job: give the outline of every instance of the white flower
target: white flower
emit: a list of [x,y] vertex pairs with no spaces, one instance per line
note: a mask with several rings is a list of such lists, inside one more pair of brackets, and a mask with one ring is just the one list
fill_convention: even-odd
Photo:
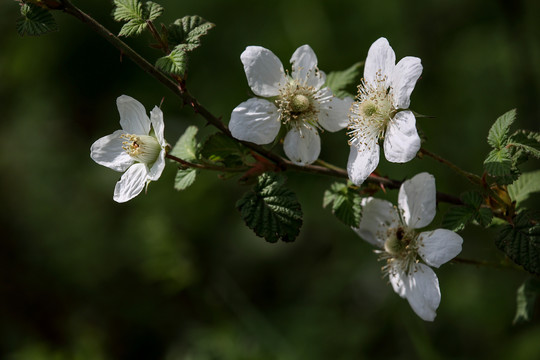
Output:
[[416,120],[414,114],[409,110],[410,96],[422,71],[422,67],[420,59],[416,57],[405,57],[395,64],[395,53],[385,38],[380,38],[372,44],[368,52],[364,69],[364,78],[359,88],[357,99],[352,106],[349,125],[350,145],[350,151],[347,168],[350,180],[358,186],[377,168],[379,160],[379,140],[384,139],[384,151],[386,159],[391,162],[402,163],[412,160],[420,148],[420,140],[416,128]]
[[461,253],[463,239],[453,231],[442,229],[417,233],[417,229],[427,226],[433,219],[435,215],[436,199],[435,180],[433,176],[427,173],[421,173],[402,184],[399,193],[397,210],[389,201],[373,198],[366,198],[363,202],[363,215],[358,229],[354,229],[364,240],[384,250],[377,251],[380,255],[380,259],[387,262],[382,269],[385,276],[387,275],[395,292],[407,300],[412,308],[418,316],[427,321],[434,321],[441,297],[438,278],[430,266],[437,268]]
[[321,88],[325,82],[326,75],[318,69],[316,55],[308,45],[303,45],[296,50],[290,60],[292,67],[292,76],[285,73],[281,61],[269,50],[259,46],[248,46],[241,56],[248,82],[254,94],[259,97],[250,99],[236,107],[232,112],[229,128],[233,136],[240,140],[252,142],[261,145],[271,143],[278,135],[281,125],[285,125],[288,131],[284,140],[284,152],[293,163],[304,165],[312,163],[318,158],[320,151],[320,138],[318,132],[321,128],[333,132],[346,128],[352,99],[342,100],[334,96],[328,87]]
[[115,186],[113,199],[118,202],[125,202],[137,196],[150,181],[156,181],[160,176],[165,166],[165,159],[167,143],[164,138],[164,131],[163,112],[156,106],[150,113],[150,119],[147,115],[144,106],[136,100],[126,95],[123,95],[117,98],[117,105],[120,116],[120,124],[122,129],[101,138],[94,142],[91,147],[91,158],[99,164],[120,172],[125,172]]

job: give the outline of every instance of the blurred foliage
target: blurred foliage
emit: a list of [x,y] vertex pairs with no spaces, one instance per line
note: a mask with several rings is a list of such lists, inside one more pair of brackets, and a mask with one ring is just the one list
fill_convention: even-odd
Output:
[[[0,357],[7,359],[253,359],[459,358],[528,359],[540,357],[538,310],[528,325],[512,326],[517,288],[528,277],[525,273],[464,265],[446,266],[438,271],[443,298],[435,323],[423,323],[381,277],[380,266],[371,248],[322,206],[323,195],[334,179],[291,173],[286,186],[296,192],[304,213],[304,222],[297,242],[270,244],[255,236],[244,224],[234,205],[248,187],[203,171],[187,191],[174,191],[175,166],[168,166],[160,180],[150,185],[148,192],[123,205],[112,202],[112,193],[119,174],[95,164],[88,155],[91,142],[119,127],[115,99],[122,94],[133,96],[149,109],[163,100],[167,139],[173,144],[188,125],[196,124],[204,135],[214,132],[169,92],[82,24],[60,13],[53,13],[60,31],[37,38],[17,36],[15,23],[20,11],[16,1],[2,1],[0,23],[1,181],[0,300]],[[286,65],[296,47],[309,43],[318,55],[319,67],[326,72],[345,69],[364,59],[370,44],[380,36],[388,37],[399,59],[408,55],[421,57],[424,70],[412,97],[413,110],[436,117],[419,119],[418,125],[427,138],[426,147],[472,172],[481,173],[483,160],[490,150],[485,138],[494,120],[509,109],[518,108],[516,127],[538,131],[540,87],[540,3],[533,0],[478,1],[458,0],[419,1],[297,0],[254,1],[240,0],[162,0],[165,11],[159,20],[168,23],[185,15],[197,14],[217,25],[190,59],[188,88],[215,114],[227,120],[232,109],[250,95],[239,56],[247,45],[260,45],[272,50]],[[381,160],[380,173],[401,180],[427,170],[436,176],[438,190],[457,195],[470,188],[467,182],[427,157],[402,166]],[[502,256],[493,245],[496,231],[470,227],[464,233],[463,257],[498,262]],[[345,133],[322,134],[322,159],[345,167],[348,151]],[[111,19],[112,4],[109,0],[79,1],[75,3],[117,34],[122,26]],[[148,47],[149,35],[125,40],[153,62],[160,54]],[[449,206],[440,204],[435,227]],[[397,191],[388,191],[388,198],[395,199]]]

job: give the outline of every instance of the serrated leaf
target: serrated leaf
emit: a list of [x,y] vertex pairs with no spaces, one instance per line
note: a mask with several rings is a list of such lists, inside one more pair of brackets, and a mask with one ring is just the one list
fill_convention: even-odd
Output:
[[133,19],[124,24],[121,29],[119,33],[119,36],[125,36],[140,35],[144,30],[147,26],[147,25],[146,21],[139,19]]
[[143,20],[143,10],[142,3],[138,0],[114,0],[114,5],[113,16],[114,20],[119,21]]
[[479,192],[475,191],[470,191],[463,193],[460,197],[461,199],[465,204],[474,208],[478,208],[483,204],[484,200],[482,196]]
[[519,324],[527,322],[531,320],[534,314],[535,305],[538,297],[540,294],[540,280],[536,278],[529,278],[517,289],[516,304],[517,302],[516,313],[512,324]]
[[443,219],[442,226],[445,228],[456,232],[464,229],[467,224],[474,218],[475,214],[474,209],[468,206],[454,206],[448,210]]
[[263,237],[268,242],[274,243],[280,240],[287,242],[291,242],[295,240],[299,233],[300,228],[302,224],[302,212],[301,207],[294,193],[283,186],[285,181],[284,177],[275,173],[264,173],[258,177],[257,183],[251,191],[245,194],[241,199],[237,201],[236,206],[240,212],[247,226],[253,230],[257,236]]
[[160,58],[156,62],[156,67],[164,72],[169,74],[173,74],[183,76],[187,68],[187,56],[186,52],[179,48],[175,48],[170,54]]
[[174,187],[175,189],[180,191],[185,189],[193,184],[199,171],[197,169],[193,168],[188,168],[190,169],[178,169],[175,179]]
[[159,4],[150,1],[146,2],[144,7],[140,0],[114,0],[115,7],[113,11],[113,18],[117,21],[127,21],[122,27],[119,36],[126,36],[139,35],[147,26],[147,21],[153,21],[162,14],[163,9]]
[[207,21],[199,16],[195,15],[193,16],[186,16],[180,19],[178,19],[168,27],[168,41],[171,46],[177,46],[181,45],[180,49],[186,51],[190,51],[200,46],[200,38],[208,33],[208,31],[216,25]]
[[33,4],[26,3],[21,5],[20,11],[21,17],[16,22],[16,30],[20,36],[28,35],[31,36],[39,36],[50,32],[57,31],[58,29],[57,25],[52,15],[48,10]]
[[249,152],[246,148],[236,141],[221,133],[216,133],[209,137],[204,144],[201,150],[201,156],[213,162],[223,163],[225,166],[229,167],[242,164],[245,157],[248,156]]
[[493,218],[493,213],[491,209],[489,208],[479,208],[475,215],[475,219],[480,225],[484,227],[488,227],[491,223]]
[[198,159],[199,144],[196,139],[196,135],[198,131],[197,127],[192,125],[187,128],[184,133],[179,139],[171,151],[170,154],[186,161],[193,161]]
[[532,156],[536,158],[540,158],[540,133],[529,131],[523,130],[519,130],[511,136],[508,142],[508,147],[513,147],[527,155]]
[[487,140],[490,145],[495,149],[500,149],[505,146],[508,139],[509,128],[515,120],[516,116],[516,109],[512,109],[504,114],[498,118],[492,126],[489,131]]
[[528,199],[531,194],[538,192],[540,192],[540,170],[535,171],[522,174],[515,182],[508,186],[508,193],[513,201],[516,201],[517,205]]
[[484,162],[484,167],[487,173],[492,176],[496,178],[497,183],[502,184],[509,184],[513,182],[519,175],[519,170],[514,165],[511,153],[507,148],[503,148],[497,149],[491,151],[488,156]]
[[513,220],[513,224],[504,226],[501,230],[498,237],[495,242],[496,246],[517,264],[523,266],[524,269],[536,275],[540,275],[540,227],[539,223],[540,217],[538,213],[534,212],[529,212],[523,211],[516,216]]
[[365,63],[359,62],[347,69],[342,71],[337,71],[331,72],[327,75],[326,80],[325,86],[329,87],[332,91],[335,96],[339,98],[354,97],[351,93],[346,90],[349,89],[357,85],[360,81],[361,73],[361,69]]
[[160,5],[154,2],[149,1],[145,3],[146,7],[146,12],[147,14],[146,19],[150,21],[152,21],[158,18],[163,12],[163,7]]
[[348,226],[353,227],[358,227],[361,219],[361,197],[358,192],[350,188],[345,184],[336,182],[331,185],[330,189],[325,191],[323,199],[323,208],[331,204],[332,204],[332,213],[341,221]]

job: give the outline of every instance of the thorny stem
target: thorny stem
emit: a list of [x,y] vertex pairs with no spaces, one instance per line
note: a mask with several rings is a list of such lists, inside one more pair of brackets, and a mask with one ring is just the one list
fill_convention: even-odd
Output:
[[181,165],[185,167],[201,169],[207,170],[211,170],[225,172],[242,172],[246,171],[246,168],[242,167],[243,168],[229,168],[221,166],[216,166],[208,164],[203,164],[193,163],[182,159],[170,154],[167,154],[166,157],[172,160],[177,162]]
[[501,262],[499,263],[495,263],[484,261],[479,261],[457,257],[453,259],[452,258],[451,262],[461,264],[473,265],[480,266],[484,266],[501,269],[509,269],[519,271],[524,271],[524,269],[511,263],[506,262],[506,263]]
[[[258,145],[248,142],[238,140],[234,138],[225,124],[217,117],[212,114],[204,107],[186,90],[184,81],[180,77],[175,77],[176,82],[160,71],[110,31],[87,14],[82,11],[75,6],[68,0],[62,0],[63,7],[57,8],[78,19],[104,38],[142,69],[164,85],[183,101],[184,104],[188,104],[193,108],[194,112],[198,114],[224,134],[275,163],[278,169],[283,170],[292,170],[301,172],[312,173],[348,179],[347,170],[333,166],[327,167],[316,165],[311,165],[299,166]],[[372,174],[365,181],[369,183],[376,183],[390,189],[400,188],[401,182]],[[461,204],[461,202],[457,197],[437,192],[437,200],[455,204]],[[199,164],[182,164],[186,166],[198,167]],[[155,26],[153,29],[156,33],[159,38]]]
[[477,185],[482,185],[482,181],[481,177],[463,170],[456,165],[445,159],[423,148],[421,148],[419,152],[420,154],[429,156],[438,161],[446,165],[459,174],[463,176],[473,183]]

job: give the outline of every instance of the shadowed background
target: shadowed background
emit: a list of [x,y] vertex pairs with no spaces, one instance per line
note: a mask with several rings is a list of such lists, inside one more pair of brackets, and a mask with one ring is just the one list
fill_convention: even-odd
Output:
[[[202,173],[192,187],[180,193],[172,189],[176,166],[169,164],[159,181],[151,184],[148,192],[123,205],[112,201],[113,188],[120,174],[95,164],[89,157],[89,146],[98,138],[119,128],[115,98],[124,93],[141,101],[149,110],[163,100],[166,138],[173,144],[189,124],[200,126],[202,136],[214,131],[188,108],[183,108],[174,95],[76,19],[54,12],[61,31],[37,38],[17,36],[15,26],[19,5],[14,1],[0,2],[1,203],[0,278],[0,355],[7,359],[217,359],[500,358],[528,359],[540,357],[540,327],[538,321],[522,326],[511,326],[515,308],[515,291],[528,275],[517,271],[448,264],[437,271],[443,296],[435,323],[422,322],[381,277],[380,265],[371,247],[322,207],[322,194],[334,179],[288,172],[288,187],[296,192],[304,211],[304,225],[295,244],[268,244],[247,228],[233,205],[249,188],[232,180],[222,181],[212,172]],[[364,59],[372,42],[385,35],[400,59],[407,55],[420,57],[425,68],[412,96],[412,109],[436,117],[417,121],[427,140],[424,147],[479,175],[488,149],[485,136],[496,117],[517,106],[519,127],[538,131],[540,84],[540,3],[533,1],[425,1],[281,0],[269,2],[206,0],[158,1],[166,10],[158,21],[169,23],[185,15],[199,15],[217,25],[191,55],[188,88],[207,108],[227,122],[232,109],[250,96],[239,55],[248,45],[261,45],[273,51],[288,68],[288,60],[298,45],[309,44],[316,52],[322,71],[342,70]],[[470,187],[463,179],[427,157],[401,166],[381,159],[380,173],[402,181],[424,170],[436,175],[438,190],[456,195]],[[472,227],[461,234],[465,239],[462,257],[496,262],[503,258],[492,243],[496,232]],[[348,153],[345,131],[323,134],[321,158],[344,168]],[[117,34],[121,25],[112,21],[110,0],[80,1],[74,3]],[[160,54],[148,47],[149,34],[125,40],[153,63]],[[438,226],[447,204],[439,204],[439,214],[432,226]],[[398,191],[389,191],[388,198],[395,199]]]

